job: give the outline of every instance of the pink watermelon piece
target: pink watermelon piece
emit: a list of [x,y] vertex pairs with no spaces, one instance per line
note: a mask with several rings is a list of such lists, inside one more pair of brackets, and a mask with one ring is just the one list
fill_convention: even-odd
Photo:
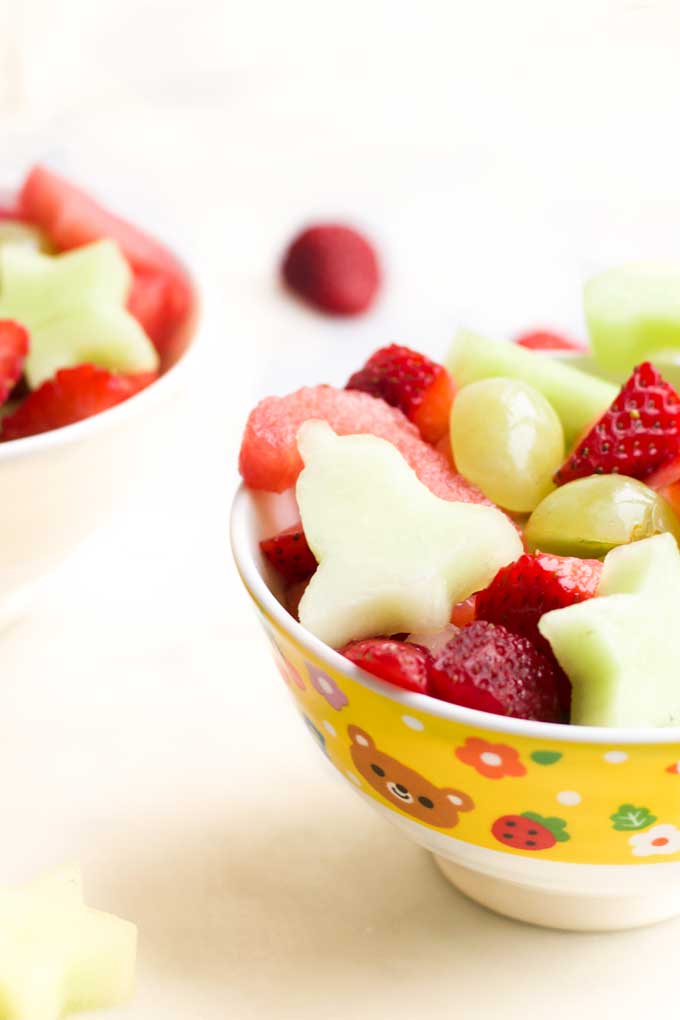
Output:
[[303,465],[297,446],[296,436],[302,423],[311,419],[323,419],[340,435],[369,433],[389,441],[398,449],[423,483],[439,497],[452,501],[481,503],[493,506],[479,490],[454,471],[446,456],[422,440],[418,428],[409,421],[401,411],[390,406],[381,399],[360,391],[346,390],[323,385],[303,388],[285,397],[269,397],[260,402],[250,414],[245,428],[239,459],[240,472],[246,484],[252,488],[282,493],[294,485]]

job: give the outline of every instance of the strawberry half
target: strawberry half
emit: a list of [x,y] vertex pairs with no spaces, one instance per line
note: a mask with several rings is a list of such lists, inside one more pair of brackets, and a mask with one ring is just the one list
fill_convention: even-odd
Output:
[[571,686],[567,676],[557,662],[549,643],[538,630],[538,622],[543,614],[596,596],[603,566],[600,561],[541,554],[523,556],[497,573],[488,588],[478,594],[476,600],[476,618],[500,625],[530,640],[541,653],[552,662],[558,682],[560,706],[565,714],[569,712],[571,697]]
[[54,377],[29,394],[16,410],[2,420],[2,440],[18,439],[66,426],[104,411],[126,400],[150,384],[156,377],[156,373],[114,374],[102,368],[90,364],[59,370]]
[[29,335],[25,328],[16,322],[9,320],[1,320],[0,325],[0,405],[5,403],[14,387],[22,375],[24,363],[29,351]]
[[587,349],[584,344],[560,334],[546,330],[540,330],[522,334],[516,339],[515,343],[528,349],[537,350],[562,350],[582,352]]
[[342,654],[356,665],[368,672],[400,688],[421,693],[428,693],[433,662],[432,656],[428,650],[420,645],[407,643],[392,639],[367,639],[351,643],[341,650]]
[[636,368],[609,409],[580,441],[568,459],[555,476],[555,483],[562,484],[588,475],[619,473],[644,481],[677,459],[677,473],[665,474],[662,483],[665,487],[680,477],[680,396],[651,363],[645,362]]
[[400,409],[419,429],[424,440],[434,444],[448,434],[450,413],[455,391],[453,381],[447,369],[419,353],[406,347],[394,344],[378,350],[371,356],[362,369],[352,375],[347,384],[346,389],[360,390],[382,398],[389,404]]
[[317,562],[309,546],[301,523],[297,523],[273,537],[259,542],[263,554],[289,584],[308,580],[317,568]]
[[563,557],[540,553],[536,555],[524,555],[498,572],[488,587],[476,596],[476,618],[502,625],[539,643],[548,644],[538,631],[538,621],[543,614],[555,609],[563,608],[596,595],[602,571],[602,562],[595,560],[584,560],[574,557]]
[[447,702],[510,717],[551,722],[560,721],[559,680],[555,664],[538,650],[530,640],[503,627],[478,619],[464,628],[434,659],[434,666],[430,676],[430,693]]

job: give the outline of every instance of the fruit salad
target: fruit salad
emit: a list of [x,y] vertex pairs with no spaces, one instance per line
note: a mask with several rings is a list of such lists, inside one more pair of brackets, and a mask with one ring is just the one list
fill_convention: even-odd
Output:
[[249,415],[241,445],[240,471],[247,488],[291,495],[296,517],[288,528],[261,541],[262,556],[289,612],[305,627],[360,668],[399,688],[468,708],[520,719],[601,726],[660,726],[680,724],[680,653],[670,638],[680,599],[680,399],[672,383],[680,356],[680,269],[663,265],[642,265],[613,270],[588,282],[584,296],[591,347],[546,331],[527,333],[511,344],[460,331],[444,364],[399,344],[380,348],[340,387],[317,385],[262,400]]
[[117,405],[149,385],[181,355],[186,342],[186,329],[192,309],[192,288],[184,268],[163,245],[109,212],[82,191],[43,166],[33,167],[20,188],[15,204],[0,209],[0,441],[11,441],[68,425]]

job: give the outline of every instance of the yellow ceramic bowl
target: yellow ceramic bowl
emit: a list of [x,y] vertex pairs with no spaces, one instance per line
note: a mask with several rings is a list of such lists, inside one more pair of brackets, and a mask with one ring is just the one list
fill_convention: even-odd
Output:
[[258,496],[242,488],[235,500],[232,517],[232,547],[241,578],[254,603],[276,663],[309,732],[322,753],[359,795],[435,856],[443,874],[468,896],[508,916],[552,927],[602,930],[638,926],[680,914],[680,729],[607,729],[527,722],[474,711],[401,690],[362,671],[304,629],[278,602],[276,580],[259,552],[259,540],[275,533],[282,521],[277,498]]

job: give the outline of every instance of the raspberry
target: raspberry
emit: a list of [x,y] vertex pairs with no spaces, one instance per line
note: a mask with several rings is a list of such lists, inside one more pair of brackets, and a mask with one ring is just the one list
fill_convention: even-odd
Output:
[[284,256],[282,273],[287,286],[308,303],[327,313],[348,316],[366,311],[375,299],[380,283],[380,271],[377,256],[370,242],[354,229],[340,224],[317,224],[305,230],[295,238]]

